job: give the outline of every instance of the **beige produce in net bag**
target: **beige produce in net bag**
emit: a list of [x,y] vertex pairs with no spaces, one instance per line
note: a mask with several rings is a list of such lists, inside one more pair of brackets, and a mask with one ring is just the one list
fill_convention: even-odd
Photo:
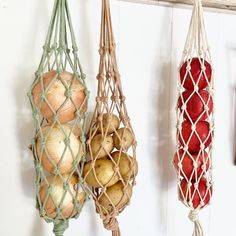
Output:
[[125,103],[125,98],[122,89],[116,58],[115,45],[112,27],[109,2],[108,0],[102,0],[102,7],[101,31],[100,46],[100,59],[99,72],[97,77],[98,83],[98,88],[96,100],[96,105],[88,135],[87,143],[88,153],[87,162],[84,167],[83,176],[93,197],[96,207],[97,212],[103,220],[104,226],[107,230],[111,230],[113,236],[120,236],[120,231],[116,217],[120,214],[129,203],[132,195],[132,190],[135,183],[135,177],[138,171],[138,167],[136,159],[136,142],[134,133],[131,126]]
[[193,236],[203,236],[203,230],[198,218],[199,210],[209,204],[212,194],[212,144],[214,132],[213,107],[213,71],[211,61],[211,57],[206,35],[203,17],[203,12],[202,5],[200,0],[196,0],[194,4],[190,26],[180,66],[179,74],[180,76],[178,93],[177,114],[177,151],[174,157],[173,163],[177,172],[178,182],[179,198],[190,210],[189,219],[195,223]]

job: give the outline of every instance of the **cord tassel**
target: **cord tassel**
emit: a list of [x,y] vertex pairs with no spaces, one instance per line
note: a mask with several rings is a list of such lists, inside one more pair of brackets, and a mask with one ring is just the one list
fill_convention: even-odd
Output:
[[194,229],[193,236],[204,236],[203,229],[199,220],[198,214],[199,215],[198,211],[194,210],[192,210],[192,212],[191,210],[189,214],[189,218],[194,224]]
[[112,236],[121,236],[120,230],[119,227],[114,231],[112,231]]
[[54,227],[53,231],[55,235],[56,236],[63,236],[63,235],[65,231],[69,226],[69,224],[68,220],[62,221],[64,220],[58,220],[60,221],[55,221],[54,223]]
[[112,236],[121,236],[121,235],[118,222],[116,218],[112,217],[111,218],[107,218],[103,220],[104,227],[108,230],[112,231]]

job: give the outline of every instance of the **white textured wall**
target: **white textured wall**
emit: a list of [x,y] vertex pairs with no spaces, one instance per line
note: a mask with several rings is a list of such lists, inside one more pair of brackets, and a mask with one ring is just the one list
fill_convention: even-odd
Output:
[[[129,110],[138,139],[138,155],[140,170],[134,194],[132,203],[119,218],[122,236],[190,236],[192,232],[192,226],[187,217],[188,211],[177,199],[176,183],[171,161],[174,150],[174,118],[175,114],[174,110],[176,95],[177,66],[180,59],[191,14],[190,10],[184,9],[176,9],[147,5],[111,0],[114,27],[118,44],[117,52],[124,90],[127,95],[127,101]],[[0,127],[0,236],[47,236],[52,235],[52,227],[39,218],[38,213],[35,209],[33,160],[27,148],[32,135],[32,120],[26,93],[32,81],[34,72],[38,65],[52,6],[53,0],[0,0],[0,104],[1,108]],[[214,160],[214,196],[211,207],[204,209],[201,214],[201,219],[207,236],[235,235],[236,189],[236,168],[233,164],[234,153],[235,119],[234,114],[236,82],[236,15],[206,12],[206,25],[215,63],[216,121]],[[88,86],[92,92],[91,97],[91,112],[96,89],[96,81],[95,77],[98,70],[98,48],[100,17],[100,0],[69,0],[80,47],[80,57],[87,75]],[[94,212],[93,203],[87,203],[79,219],[71,221],[70,227],[64,235],[103,236],[112,235],[102,227],[102,222]]]

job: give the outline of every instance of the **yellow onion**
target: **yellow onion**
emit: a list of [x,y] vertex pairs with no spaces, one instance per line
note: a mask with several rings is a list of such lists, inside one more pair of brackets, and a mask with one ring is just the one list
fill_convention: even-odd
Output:
[[[35,105],[39,108],[41,113],[43,117],[49,120],[53,119],[54,114],[53,111],[57,112],[60,107],[58,117],[61,123],[65,123],[75,119],[76,114],[75,113],[78,109],[82,112],[86,111],[87,106],[87,102],[84,102],[86,96],[84,87],[78,80],[74,79],[74,75],[70,72],[64,71],[59,74],[54,70],[45,73],[42,77],[42,83],[40,79],[34,87],[32,93]],[[71,98],[65,101],[67,97],[67,88],[71,87]],[[45,95],[47,100],[46,102],[44,98],[42,101],[42,96],[44,89],[46,94]],[[72,84],[72,79],[74,80]],[[41,87],[43,83],[43,88]],[[71,100],[71,99],[73,100],[73,104]]]
[[80,123],[76,121],[73,121],[69,122],[66,124],[69,128],[70,126],[70,128],[75,136],[78,138],[81,136],[82,132],[82,127],[81,123]]
[[[73,132],[76,137],[80,137],[82,132],[81,127],[81,126],[82,125],[78,124],[73,128]],[[70,126],[73,127],[73,125]]]
[[[43,167],[50,173],[54,174],[55,166],[57,166],[61,174],[69,174],[72,170],[75,158],[77,163],[79,163],[82,157],[83,153],[83,149],[81,143],[71,131],[69,127],[65,125],[60,126],[56,125],[50,128],[50,125],[45,125],[42,129],[42,135],[40,133],[38,135],[36,143],[36,149],[38,158],[40,159]],[[41,149],[42,140],[42,136],[45,138],[45,145],[43,149]],[[68,137],[69,146],[66,147],[65,141]]]
[[[84,203],[86,194],[82,191],[78,192],[77,198],[76,195],[76,190],[77,186],[76,186],[79,182],[78,176],[72,176],[68,182],[68,192],[64,188],[64,184],[63,182],[67,180],[68,176],[62,177],[65,179],[63,180],[58,176],[56,177],[52,176],[48,176],[47,181],[43,181],[40,186],[39,197],[40,202],[44,209],[47,216],[51,218],[55,218],[60,219],[73,217],[82,207]],[[57,209],[60,205],[61,213],[57,217]],[[76,209],[74,205],[75,201],[75,197],[78,204],[78,209]],[[50,185],[50,192],[48,195],[48,188]]]

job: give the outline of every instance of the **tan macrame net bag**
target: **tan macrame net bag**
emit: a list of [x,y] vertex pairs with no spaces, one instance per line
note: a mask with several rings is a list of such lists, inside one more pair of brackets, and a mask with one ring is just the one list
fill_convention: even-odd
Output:
[[203,231],[200,223],[198,219],[198,211],[209,204],[212,194],[212,144],[214,132],[213,110],[213,74],[211,62],[211,57],[206,35],[203,17],[203,10],[200,0],[196,0],[194,4],[190,26],[179,70],[180,80],[178,91],[177,116],[177,151],[174,157],[173,163],[177,172],[179,196],[180,200],[191,210],[189,216],[190,220],[194,222],[195,226],[193,236],[203,236]]
[[114,37],[113,35],[110,11],[109,0],[102,0],[102,7],[101,31],[100,46],[100,61],[99,72],[97,77],[98,81],[98,88],[96,100],[96,105],[88,135],[87,143],[88,155],[87,162],[84,168],[83,176],[95,202],[97,212],[103,220],[104,226],[107,230],[111,230],[113,236],[120,236],[120,231],[116,217],[120,214],[129,203],[132,195],[132,190],[138,170],[136,158],[136,142],[134,134],[126,108],[124,95],[122,89],[116,58]]

